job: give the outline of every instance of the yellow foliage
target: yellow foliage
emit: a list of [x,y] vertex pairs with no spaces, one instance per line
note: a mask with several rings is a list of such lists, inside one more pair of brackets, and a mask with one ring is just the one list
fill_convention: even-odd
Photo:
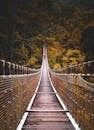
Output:
[[56,70],[60,70],[61,68],[60,64],[56,63],[54,66],[55,71]]
[[[58,41],[55,41],[55,39],[53,38],[52,46],[48,46],[48,60],[49,60],[49,63],[51,67],[55,69],[60,69],[62,67],[60,66],[60,62],[59,61],[62,59],[60,57],[62,56],[62,52],[63,52],[61,45]],[[52,41],[52,38],[51,41]],[[58,64],[58,65],[57,64]],[[58,66],[58,67],[57,67]]]
[[29,66],[34,67],[36,63],[38,60],[34,57],[33,57],[29,59],[28,64]]
[[74,65],[84,61],[84,57],[85,58],[83,54],[82,54],[80,50],[76,49],[72,50],[74,49],[69,49],[62,58],[62,66],[64,67],[70,65]]

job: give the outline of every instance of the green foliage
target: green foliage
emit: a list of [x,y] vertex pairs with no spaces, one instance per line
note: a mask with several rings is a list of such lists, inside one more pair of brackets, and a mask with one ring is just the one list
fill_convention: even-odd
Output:
[[17,41],[15,44],[14,52],[13,57],[14,55],[14,62],[24,65],[26,65],[30,67],[31,67],[35,68],[33,67],[38,68],[41,66],[42,53],[42,50],[41,45],[39,48],[39,44],[38,44],[34,42],[31,42],[33,41],[29,39],[27,40],[28,42]]
[[28,59],[28,50],[23,43],[20,48],[18,47],[14,49],[14,53],[15,51],[14,56],[14,62],[18,62],[20,64],[26,64],[26,63]]

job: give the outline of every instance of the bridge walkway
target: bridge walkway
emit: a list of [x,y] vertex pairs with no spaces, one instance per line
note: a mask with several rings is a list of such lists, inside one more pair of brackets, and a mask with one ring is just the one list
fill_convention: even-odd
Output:
[[51,80],[48,73],[48,69],[47,56],[45,50],[44,51],[44,56],[43,60],[41,76],[40,81],[38,88],[36,92],[36,95],[32,105],[29,111],[28,109],[27,112],[29,113],[23,126],[22,130],[74,130],[74,126],[72,124],[70,120],[67,116],[66,114],[68,111],[63,108],[57,97],[56,92],[53,87]]

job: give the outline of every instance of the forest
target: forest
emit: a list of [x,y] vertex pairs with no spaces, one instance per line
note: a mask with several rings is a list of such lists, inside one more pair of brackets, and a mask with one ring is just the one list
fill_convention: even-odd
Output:
[[74,65],[85,61],[92,60],[94,59],[94,5],[94,1],[86,0],[80,1],[82,0],[27,0],[1,0],[0,9],[0,59],[10,61],[19,64],[28,66],[32,68],[38,68],[41,66],[42,52],[42,48],[45,43],[47,45],[48,51],[49,63],[52,69],[60,70],[61,69],[69,65]]

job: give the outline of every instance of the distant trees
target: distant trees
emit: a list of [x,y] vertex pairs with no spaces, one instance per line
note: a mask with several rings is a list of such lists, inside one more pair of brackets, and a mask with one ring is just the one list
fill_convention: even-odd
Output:
[[8,23],[8,12],[7,5],[8,7],[8,2],[5,1],[7,0],[1,0],[0,3],[0,59],[5,59],[7,54],[7,49],[6,45],[7,47],[8,35],[8,25],[7,27]]
[[28,58],[29,57],[28,54],[28,50],[25,46],[24,43],[20,43],[21,45],[16,46],[13,50],[13,60],[12,61],[23,65],[26,64],[27,64]]
[[50,41],[45,43],[49,43],[48,46],[48,52],[49,62],[50,66],[54,69],[60,70],[60,69],[65,67],[69,65],[74,65],[84,61],[85,57],[83,53],[78,49],[74,49],[70,48],[70,49],[62,47],[62,46],[63,45],[58,42],[53,38],[53,42],[51,37],[51,39],[50,39],[49,37],[48,41]]
[[38,59],[34,57],[32,57],[28,60],[28,64],[26,64],[32,68],[35,68],[37,65]]
[[62,67],[66,67],[68,65],[75,65],[84,61],[85,57],[84,54],[82,54],[80,50],[76,49],[71,49],[67,50],[65,54],[62,58]]
[[94,27],[92,26],[88,27],[82,32],[81,44],[82,42],[81,50],[85,53],[86,57],[85,61],[86,60],[93,60],[94,58]]
[[35,65],[35,68],[39,68],[41,64],[42,56],[42,49],[41,44],[40,46],[38,42],[37,44],[37,37],[35,41],[32,40],[34,39],[19,40],[16,41],[14,45],[13,54],[13,58],[14,56],[13,62],[15,62],[19,64],[26,65],[30,67],[33,67],[33,69]]
[[[62,1],[52,0],[27,0],[29,1],[23,0],[13,0],[5,1],[7,0],[2,0],[3,4],[4,5],[0,5],[0,38],[0,58],[2,59],[6,59],[14,62],[14,61],[21,64],[27,64],[33,67],[36,66],[36,67],[40,66],[41,62],[42,54],[42,47],[45,42],[48,46],[48,50],[49,62],[52,68],[56,69],[60,69],[70,64],[75,64],[79,62],[82,62],[85,58],[85,56],[83,56],[83,51],[86,56],[86,59],[92,59],[93,57],[93,37],[93,33],[91,33],[87,36],[86,32],[88,31],[84,30],[88,27],[89,23],[94,20],[94,9],[90,8],[89,9],[85,8],[81,8],[76,6],[70,5],[66,5],[62,4]],[[16,40],[20,41],[22,40],[25,39],[29,40],[28,44],[32,48],[32,52],[26,45],[21,42],[15,42]],[[89,44],[86,43],[91,43],[89,47]],[[94,26],[94,22],[93,22],[93,26]],[[86,39],[84,38],[87,37]]]

